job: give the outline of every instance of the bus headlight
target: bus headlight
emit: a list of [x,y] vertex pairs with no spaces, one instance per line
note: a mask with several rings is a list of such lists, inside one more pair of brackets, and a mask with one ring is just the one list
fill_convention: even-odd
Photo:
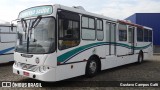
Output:
[[14,65],[15,63],[15,66],[19,67],[20,65],[21,64],[15,61]]
[[39,71],[43,73],[44,72],[48,69],[47,68],[46,66],[40,66],[39,69]]
[[40,61],[39,58],[36,58],[35,61],[38,65]]

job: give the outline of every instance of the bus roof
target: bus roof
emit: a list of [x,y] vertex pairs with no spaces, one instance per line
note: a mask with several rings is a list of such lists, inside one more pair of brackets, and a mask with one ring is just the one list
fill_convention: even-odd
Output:
[[114,19],[109,17],[97,14],[93,13],[87,11],[82,8],[81,10],[81,8],[71,7],[66,6],[58,4],[53,4],[55,5],[47,5],[35,6],[24,10],[19,13],[21,13],[26,10],[36,7],[47,6],[53,6],[57,8],[58,10],[62,10],[61,9],[73,12],[88,16],[94,17],[107,20],[110,22],[117,22],[122,23],[133,26],[141,28],[144,28],[152,30],[152,28],[140,25],[125,21],[125,20]]
[[145,26],[144,26],[137,24],[126,21],[122,20],[118,20],[119,23],[123,23],[129,25],[134,26],[139,28],[152,30],[152,28]]
[[146,29],[153,30],[152,28],[145,26],[143,26],[145,30]]
[[143,26],[136,24],[126,21],[122,20],[118,20],[119,23],[121,23],[133,26],[141,28],[143,28]]
[[101,15],[100,15],[86,11],[86,10],[79,9],[77,8],[64,6],[59,4],[57,4],[53,5],[59,9],[61,9],[71,11],[82,14],[95,17],[98,18],[100,18],[108,20],[115,22],[118,20],[116,19],[115,19]]

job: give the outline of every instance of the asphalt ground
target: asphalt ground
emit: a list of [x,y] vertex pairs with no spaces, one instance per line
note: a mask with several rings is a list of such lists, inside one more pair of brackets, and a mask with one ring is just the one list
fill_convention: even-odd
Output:
[[[54,83],[47,83],[36,80],[22,76],[18,75],[12,73],[12,67],[13,63],[0,64],[0,81],[8,81],[29,82],[38,82],[46,85],[50,85],[52,87],[33,88],[27,88],[29,87],[23,88],[0,88],[0,90],[10,90],[8,89],[17,90],[22,90],[20,89],[27,90],[33,89],[40,90],[52,90],[50,89],[59,90],[125,90],[123,89],[132,90],[160,90],[160,84],[159,87],[115,87],[117,86],[113,87],[115,85],[108,86],[110,87],[105,86],[105,82],[107,86],[107,84],[110,83],[114,84],[115,83],[123,82],[127,83],[127,82],[131,83],[131,81],[138,82],[138,83],[142,81],[149,83],[151,82],[151,83],[155,81],[160,81],[160,55],[154,55],[151,60],[146,60],[141,64],[134,63],[118,67],[102,71],[92,78],[88,78],[84,76],[80,76],[75,78],[70,79]],[[97,85],[97,83],[100,84],[100,83],[102,84],[103,82],[103,85]],[[89,85],[89,84],[93,84],[94,85]]]

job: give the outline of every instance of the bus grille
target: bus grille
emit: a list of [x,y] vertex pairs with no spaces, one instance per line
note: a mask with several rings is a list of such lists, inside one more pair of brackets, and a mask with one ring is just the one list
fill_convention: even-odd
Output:
[[27,64],[23,63],[20,63],[20,67],[24,70],[32,71],[34,72],[39,68],[35,65]]

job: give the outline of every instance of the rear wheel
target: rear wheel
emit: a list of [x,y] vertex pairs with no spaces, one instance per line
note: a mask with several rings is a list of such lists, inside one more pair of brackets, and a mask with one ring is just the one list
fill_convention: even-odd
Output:
[[98,71],[98,64],[96,60],[95,59],[91,59],[87,62],[86,71],[86,76],[88,77],[92,77],[96,75]]
[[143,61],[143,53],[139,53],[138,58],[138,62],[140,65]]

